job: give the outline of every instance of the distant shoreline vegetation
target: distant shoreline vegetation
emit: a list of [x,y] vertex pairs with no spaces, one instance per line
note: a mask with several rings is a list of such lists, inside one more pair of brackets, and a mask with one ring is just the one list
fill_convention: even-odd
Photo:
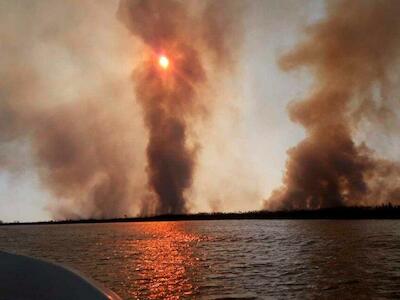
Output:
[[240,220],[244,219],[251,220],[297,219],[400,219],[400,206],[389,204],[373,207],[355,206],[357,207],[340,207],[306,210],[292,210],[270,211],[258,211],[242,212],[224,213],[220,212],[210,213],[182,214],[170,214],[141,217],[130,217],[106,219],[87,219],[67,220],[28,222],[0,222],[0,226],[9,225],[34,225],[57,224],[96,223],[112,223],[135,222],[170,221],[212,220]]

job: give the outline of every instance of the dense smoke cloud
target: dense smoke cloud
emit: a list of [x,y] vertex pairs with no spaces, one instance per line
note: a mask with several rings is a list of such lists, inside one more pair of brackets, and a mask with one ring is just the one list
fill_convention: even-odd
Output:
[[[147,169],[149,189],[157,195],[144,204],[142,213],[184,213],[188,210],[186,193],[192,184],[196,161],[196,153],[198,146],[195,141],[190,143],[190,124],[204,117],[207,113],[209,99],[204,99],[200,96],[207,85],[210,74],[232,67],[234,48],[229,44],[237,35],[237,23],[238,7],[236,1],[212,1],[192,6],[183,1],[165,0],[122,0],[117,15],[134,36],[144,43],[144,60],[135,68],[133,76],[137,100],[143,108],[144,122],[149,134],[147,150]],[[158,65],[159,55],[165,55],[170,61],[169,69],[164,69]]]
[[[189,208],[184,193],[190,192],[199,151],[201,138],[192,132],[194,125],[207,124],[202,120],[210,118],[211,104],[220,103],[219,108],[223,107],[225,99],[207,98],[211,81],[220,88],[223,72],[233,69],[237,47],[240,4],[235,1],[190,2],[180,1],[103,1],[56,2],[47,0],[38,2],[0,0],[0,53],[0,173],[20,176],[16,182],[24,180],[31,184],[33,173],[41,185],[33,187],[36,198],[43,195],[49,200],[47,208],[53,218],[106,218],[137,214],[141,209],[143,213],[184,212]],[[172,67],[161,75],[155,56],[163,49],[170,58]],[[209,125],[204,125],[208,143],[226,136],[226,132],[210,134]],[[208,190],[196,198],[200,204],[206,203],[209,195]],[[229,115],[220,112],[218,121],[224,120],[229,123]],[[135,85],[137,102],[132,94],[132,77]],[[216,179],[224,169],[221,162]],[[132,65],[137,66],[132,76]]]
[[[123,64],[124,48],[129,49],[128,45],[117,42],[129,38],[115,18],[115,6],[102,4],[101,8],[92,3],[84,2],[75,4],[50,1],[31,2],[27,1],[2,1],[1,5],[0,52],[0,170],[22,174],[31,167],[38,173],[43,186],[56,199],[48,205],[55,218],[70,218],[91,217],[100,218],[121,216],[132,213],[135,199],[141,198],[140,183],[144,184],[140,174],[144,167],[140,163],[140,155],[144,145],[140,130],[135,127],[138,112],[125,96],[129,92],[129,81],[123,79],[129,77],[129,70],[124,71]],[[21,144],[28,145],[27,157],[19,156]],[[100,24],[106,25],[99,32]]]
[[289,111],[292,120],[304,126],[306,133],[306,138],[293,148],[289,150],[283,187],[274,191],[265,204],[266,208],[273,209],[311,208],[328,207],[353,204],[376,204],[388,202],[400,202],[399,164],[380,158],[363,143],[357,145],[355,135],[362,122],[385,122],[386,128],[392,130],[395,126],[396,116],[391,109],[394,104],[391,98],[394,84],[399,82],[398,71],[400,48],[400,1],[356,0],[330,2],[327,7],[327,15],[325,19],[306,29],[307,39],[281,59],[280,64],[283,70],[290,70],[307,67],[315,77],[314,87],[307,98],[290,104]]

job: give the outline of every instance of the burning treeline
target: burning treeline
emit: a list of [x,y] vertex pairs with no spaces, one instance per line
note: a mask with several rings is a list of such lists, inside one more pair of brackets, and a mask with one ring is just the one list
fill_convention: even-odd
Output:
[[187,2],[170,0],[122,0],[117,15],[134,36],[144,44],[146,56],[143,62],[134,70],[133,77],[137,100],[143,109],[145,126],[148,130],[149,138],[146,152],[148,161],[147,170],[149,187],[156,197],[143,204],[143,213],[186,213],[188,209],[185,193],[191,186],[196,162],[196,143],[189,144],[190,124],[200,118],[207,112],[207,99],[200,99],[198,92],[207,87],[208,73],[231,67],[233,48],[227,42],[234,36],[237,10],[234,1],[214,1],[204,2],[193,12]]
[[307,67],[315,77],[314,87],[307,98],[290,104],[289,109],[290,116],[293,121],[301,124],[306,129],[306,138],[293,148],[289,150],[283,187],[274,191],[265,204],[270,209],[316,208],[355,204],[377,204],[387,202],[400,202],[400,164],[379,158],[364,143],[357,143],[354,137],[359,127],[366,122],[385,123],[386,129],[396,129],[397,116],[393,106],[398,104],[398,95],[395,103],[391,97],[395,83],[399,83],[398,66],[400,54],[400,1],[353,0],[328,2],[326,18],[306,30],[307,38],[293,50],[281,58],[280,64],[283,70],[290,70]]

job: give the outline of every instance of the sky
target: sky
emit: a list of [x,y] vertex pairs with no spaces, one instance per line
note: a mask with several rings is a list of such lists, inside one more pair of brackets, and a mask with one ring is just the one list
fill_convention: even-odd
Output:
[[[209,94],[225,101],[218,101],[207,120],[193,129],[201,144],[193,184],[188,194],[190,211],[243,211],[261,209],[263,202],[281,182],[287,156],[286,151],[304,137],[303,129],[289,120],[286,108],[290,102],[306,94],[311,82],[311,76],[306,72],[284,73],[277,64],[279,57],[304,37],[303,27],[324,17],[324,2],[317,0],[268,0],[246,1],[242,18],[237,22],[243,22],[243,39],[241,43],[230,45],[238,49],[236,69],[230,76],[212,87]],[[0,38],[5,41],[0,44],[0,77],[5,86],[0,93],[0,102],[17,101],[38,111],[38,115],[51,113],[53,107],[72,103],[84,108],[87,103],[98,103],[99,115],[102,109],[107,110],[104,122],[112,122],[102,134],[117,147],[120,143],[133,151],[118,150],[131,170],[129,199],[146,198],[145,155],[146,135],[140,108],[136,103],[130,75],[135,64],[141,58],[143,49],[116,17],[118,1],[56,1],[0,0]],[[80,197],[81,191],[66,196],[48,188],[48,181],[52,180],[37,158],[29,125],[22,126],[27,131],[2,138],[0,146],[0,220],[9,222],[48,220],[55,217],[54,206],[69,206],[68,197]],[[13,116],[2,111],[0,126],[7,126],[7,122],[14,122]],[[138,202],[133,200],[126,211],[126,215],[138,214]],[[76,202],[83,212],[89,210],[83,198]],[[28,124],[31,120],[22,118],[17,121]],[[120,116],[116,124],[110,115]],[[123,132],[112,130],[123,128]]]

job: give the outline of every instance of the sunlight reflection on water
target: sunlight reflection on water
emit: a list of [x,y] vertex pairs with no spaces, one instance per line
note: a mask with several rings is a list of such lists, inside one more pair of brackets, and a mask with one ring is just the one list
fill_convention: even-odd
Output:
[[137,282],[140,287],[134,294],[137,298],[160,299],[179,299],[178,295],[185,296],[189,296],[195,293],[197,288],[192,280],[195,274],[197,259],[194,255],[191,246],[201,240],[199,236],[185,232],[179,223],[163,222],[165,223],[153,223],[146,227],[146,233],[150,238],[142,241],[134,246],[141,252],[135,268],[140,278]]
[[385,299],[400,298],[400,222],[395,220],[365,220],[361,221],[317,220],[234,220],[224,221],[166,222],[32,226],[0,226],[0,250],[35,256],[69,265],[98,281],[119,294],[124,299],[255,299],[346,299],[354,297],[366,299],[374,298]]

